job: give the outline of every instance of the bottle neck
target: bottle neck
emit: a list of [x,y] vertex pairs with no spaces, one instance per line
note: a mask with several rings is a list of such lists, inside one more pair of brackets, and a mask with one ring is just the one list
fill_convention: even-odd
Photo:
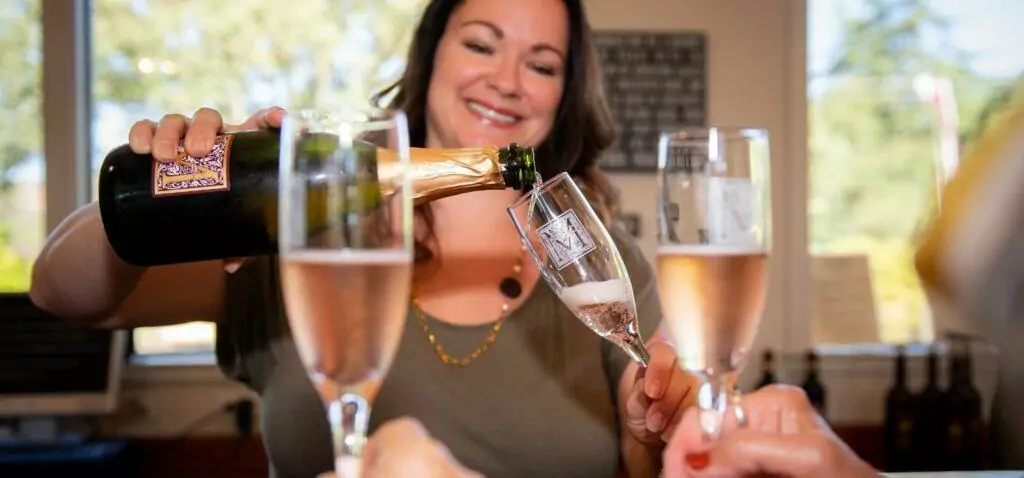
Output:
[[506,187],[525,192],[532,188],[539,177],[536,167],[534,148],[526,147],[513,143],[507,147],[498,149],[498,161],[504,183]]
[[933,353],[928,355],[927,360],[927,385],[936,385],[938,381],[938,357]]
[[904,386],[906,383],[906,357],[902,354],[897,356],[896,360],[895,369],[895,378],[897,386]]
[[[532,148],[523,148],[513,144],[505,148],[490,147],[468,148],[410,148],[409,171],[414,204],[421,204],[471,191],[512,189],[523,190],[532,185],[536,175]],[[395,152],[387,149],[378,149],[378,173],[383,185],[392,183],[385,178],[396,176],[394,167],[398,162]]]

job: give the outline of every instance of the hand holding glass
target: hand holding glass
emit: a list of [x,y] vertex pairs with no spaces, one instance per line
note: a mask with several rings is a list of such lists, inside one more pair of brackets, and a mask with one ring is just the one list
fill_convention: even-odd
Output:
[[[279,254],[283,294],[287,316],[300,357],[325,406],[333,437],[336,475],[340,478],[356,478],[360,475],[362,449],[366,439],[370,406],[395,354],[404,323],[410,289],[412,262],[412,199],[407,172],[408,144],[405,116],[400,112],[387,113],[379,111],[342,113],[322,111],[304,111],[295,116],[287,116],[282,127],[279,190]],[[389,156],[388,161],[377,161],[381,155]]]
[[717,128],[689,128],[676,133],[661,135],[658,147],[658,231],[657,274],[665,321],[675,343],[681,368],[700,377],[701,385],[698,394],[702,427],[708,440],[718,438],[727,410],[733,410],[741,426],[745,420],[738,393],[734,389],[735,379],[745,364],[760,321],[764,305],[771,224],[768,137],[764,129]]
[[627,271],[617,248],[606,229],[576,184],[567,173],[561,173],[520,198],[508,207],[508,213],[545,280],[569,309],[586,325],[599,335],[618,345],[635,360],[645,366],[649,361],[649,356],[639,332],[635,301]]

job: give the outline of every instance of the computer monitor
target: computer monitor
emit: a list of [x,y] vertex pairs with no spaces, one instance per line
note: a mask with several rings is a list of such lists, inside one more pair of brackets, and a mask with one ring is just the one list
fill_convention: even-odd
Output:
[[26,293],[0,293],[0,418],[24,419],[106,415],[115,412],[118,408],[123,368],[125,362],[126,332],[95,329],[62,320],[34,305]]

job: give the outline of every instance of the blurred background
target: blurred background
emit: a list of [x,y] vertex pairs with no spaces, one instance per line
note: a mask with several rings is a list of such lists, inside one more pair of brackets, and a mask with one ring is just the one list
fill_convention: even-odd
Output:
[[[707,35],[708,122],[753,124],[770,129],[775,177],[776,234],[772,292],[759,347],[781,350],[793,381],[803,374],[801,352],[814,346],[822,354],[825,377],[854,373],[877,386],[843,397],[840,382],[829,398],[834,421],[860,426],[881,421],[882,406],[861,410],[854,403],[867,392],[878,402],[888,383],[893,344],[928,344],[963,321],[930,305],[911,264],[915,234],[937,199],[940,185],[969,154],[979,134],[1021,102],[1024,91],[1024,2],[1015,0],[686,0],[586,0],[595,31],[701,31]],[[397,77],[424,0],[352,0],[347,4],[363,13],[357,17],[337,15],[333,2],[314,0],[215,2],[208,0],[93,0],[72,8],[73,1],[45,0],[49,22],[84,14],[86,28],[60,41],[81,53],[87,82],[44,87],[44,30],[44,0],[0,1],[0,241],[0,292],[27,291],[33,261],[49,229],[79,201],[95,199],[97,169],[107,152],[126,141],[133,121],[210,106],[221,111],[233,123],[268,105],[304,106],[311,101],[293,92],[308,90],[337,91],[343,101],[359,103]],[[118,420],[115,429],[126,435],[164,436],[179,425],[172,391],[157,397],[146,389],[177,390],[188,386],[193,403],[180,416],[200,416],[221,399],[242,393],[212,370],[215,328],[198,316],[193,324],[132,330],[126,397],[150,412],[149,417]],[[46,138],[43,129],[48,93],[83,88],[88,152],[84,165],[44,155],[44,145],[61,138]],[[646,198],[653,175],[618,171],[613,176],[625,193],[624,218],[635,222],[640,243],[653,258],[653,198]],[[980,381],[992,376],[984,360],[978,360]],[[229,429],[225,422],[202,430],[212,434]],[[761,373],[756,364],[748,367],[752,381]],[[330,71],[344,69],[344,85]]]

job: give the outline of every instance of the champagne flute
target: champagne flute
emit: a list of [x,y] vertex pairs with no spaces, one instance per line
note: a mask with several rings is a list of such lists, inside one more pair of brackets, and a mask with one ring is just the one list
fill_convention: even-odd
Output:
[[645,367],[649,361],[649,355],[640,336],[634,296],[626,268],[615,245],[606,229],[577,185],[567,173],[561,173],[545,182],[508,206],[507,211],[521,238],[548,284],[568,308],[586,325],[600,336],[618,345],[632,358]]
[[411,283],[412,257],[412,199],[408,176],[409,143],[405,115],[401,112],[342,112],[309,110],[285,117],[281,132],[279,198],[279,255],[283,296],[288,320],[301,361],[322,400],[332,432],[336,473],[339,478],[357,478],[361,471],[361,453],[365,443],[371,405],[393,359],[403,329]]
[[675,342],[680,366],[701,379],[698,394],[702,430],[706,439],[712,440],[720,436],[723,422],[731,409],[741,427],[746,423],[735,381],[746,362],[763,312],[766,291],[771,222],[768,135],[763,129],[713,127],[685,129],[679,132],[662,134],[658,146],[658,244],[656,264],[659,290],[668,331]]

